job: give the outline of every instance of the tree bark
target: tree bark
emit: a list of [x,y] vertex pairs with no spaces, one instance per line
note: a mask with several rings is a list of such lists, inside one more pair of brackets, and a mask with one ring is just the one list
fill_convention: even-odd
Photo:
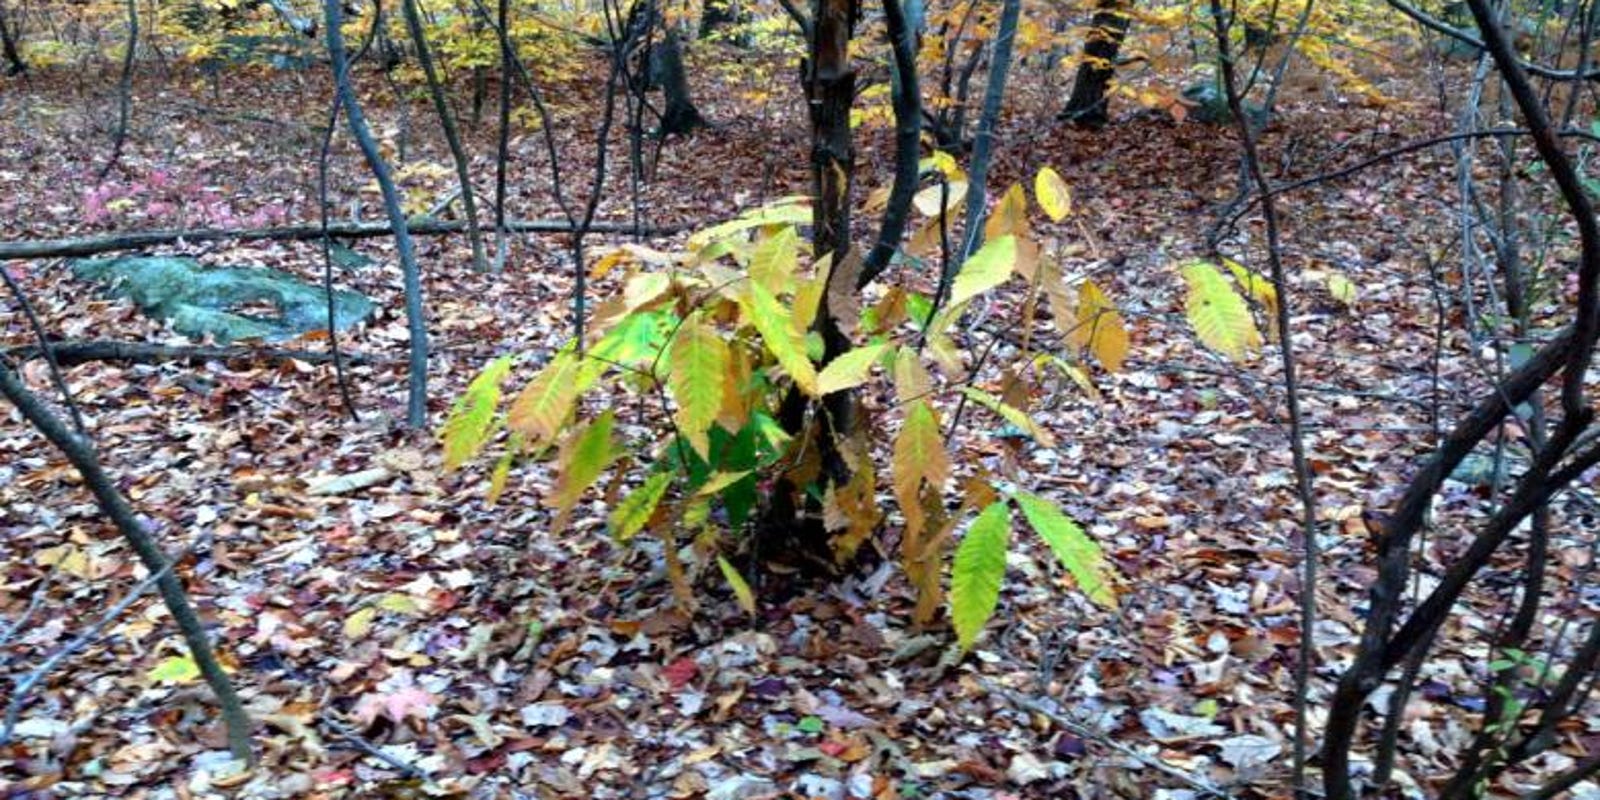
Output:
[[26,62],[20,54],[19,43],[21,32],[20,20],[14,29],[8,22],[8,13],[3,1],[0,1],[0,53],[5,59],[7,66],[4,74],[11,76],[26,75],[28,68]]
[[[49,350],[61,366],[73,366],[96,361],[117,361],[142,364],[178,362],[253,360],[297,360],[309,363],[330,363],[333,359],[332,353],[278,348],[239,346],[179,346],[107,340],[50,341]],[[36,344],[8,348],[0,352],[21,359],[37,358],[43,356],[43,348]],[[347,362],[357,364],[376,363],[380,360],[365,355],[344,353],[340,356]]]
[[[396,185],[367,124],[350,82],[345,47],[341,29],[341,0],[324,0],[327,42],[338,96],[345,110],[348,125],[379,185],[387,216],[394,233],[403,276],[406,315],[410,343],[410,364],[408,382],[407,424],[414,429],[421,429],[426,423],[426,392],[428,343],[419,267]],[[316,236],[324,235],[319,225]]]
[[[11,242],[0,242],[0,260],[17,260],[77,257],[175,244],[223,241],[287,241],[320,239],[323,230],[317,225],[295,225],[291,226],[244,229],[221,229],[159,230],[93,237]],[[386,223],[332,223],[327,228],[328,236],[344,239],[363,239],[395,235],[396,226]],[[700,223],[639,228],[624,223],[591,223],[587,228],[588,232],[650,236],[672,235]],[[577,231],[577,225],[561,221],[529,221],[507,220],[504,225],[507,231],[518,233],[565,234]],[[406,229],[412,235],[447,235],[459,233],[467,227],[464,221],[406,222]]]
[[1077,70],[1072,91],[1066,106],[1058,118],[1081,127],[1100,128],[1109,122],[1107,94],[1115,71],[1115,66],[1130,25],[1128,12],[1129,0],[1099,0],[1084,47],[1084,57]]
[[671,135],[686,135],[707,124],[692,100],[682,55],[681,45],[674,27],[662,20],[663,33],[661,42],[656,45],[660,72],[658,77],[663,91],[665,104],[658,134],[663,137]]
[[473,269],[477,272],[486,272],[488,267],[481,235],[477,226],[477,207],[471,183],[469,163],[446,95],[433,61],[423,25],[415,0],[402,0],[402,9],[410,35],[417,50],[419,63],[422,67],[436,113],[439,118],[457,173],[465,216],[468,223],[467,231],[473,255]]
[[0,359],[0,393],[61,452],[80,474],[102,512],[110,519],[151,574],[161,576],[156,585],[183,637],[197,668],[217,698],[222,710],[230,752],[236,758],[249,762],[254,760],[251,744],[251,721],[230,679],[213,652],[208,635],[181,582],[170,570],[168,557],[112,478],[105,472],[94,449],[88,441],[72,432],[22,381],[4,361]]

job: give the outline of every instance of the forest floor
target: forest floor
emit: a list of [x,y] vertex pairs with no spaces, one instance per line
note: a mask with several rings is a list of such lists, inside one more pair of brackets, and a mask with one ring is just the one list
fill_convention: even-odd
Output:
[[[485,468],[444,475],[434,438],[403,430],[406,332],[391,240],[356,243],[376,264],[338,273],[338,283],[375,298],[377,318],[339,338],[348,350],[394,361],[349,369],[361,420],[343,413],[332,368],[295,362],[72,366],[66,374],[110,471],[174,553],[193,548],[180,567],[258,721],[259,767],[228,776],[223,735],[208,694],[195,683],[160,679],[182,650],[158,598],[145,598],[40,684],[23,707],[16,741],[0,749],[0,787],[47,796],[482,796],[914,798],[1284,796],[1291,753],[1300,543],[1277,360],[1268,354],[1235,366],[1200,348],[1184,322],[1176,264],[1204,253],[1205,234],[1238,185],[1237,142],[1228,130],[1125,111],[1102,132],[1067,131],[1052,121],[1061,87],[1019,82],[1000,133],[995,188],[1053,165],[1073,188],[1075,215],[1040,232],[1060,240],[1067,275],[1095,275],[1119,305],[1136,341],[1126,371],[1093,375],[1098,394],[1047,386],[1033,413],[1060,441],[1054,450],[995,437],[996,419],[969,413],[966,459],[1059,501],[1112,555],[1125,591],[1116,615],[1088,605],[1034,542],[1015,546],[997,621],[966,660],[947,663],[948,629],[911,626],[912,591],[890,565],[801,598],[766,597],[753,620],[711,579],[694,615],[673,608],[656,549],[616,547],[603,533],[598,503],[557,539],[537,498],[551,477],[537,465],[517,471],[498,506],[484,502]],[[1351,654],[1372,572],[1364,511],[1385,509],[1440,430],[1485,387],[1485,368],[1456,325],[1441,342],[1429,258],[1439,258],[1455,203],[1450,155],[1431,151],[1283,198],[1298,348],[1322,531],[1311,726],[1320,728],[1334,679]],[[217,91],[191,74],[140,80],[128,148],[106,184],[93,177],[108,154],[109,79],[85,93],[77,77],[46,73],[0,95],[0,238],[6,241],[173,227],[315,221],[315,152],[328,92],[320,74],[227,75]],[[63,460],[17,418],[0,417],[0,620],[15,620],[37,599],[31,624],[0,643],[0,673],[20,677],[96,618],[144,573]],[[436,426],[466,382],[496,354],[528,354],[521,378],[569,335],[571,270],[558,237],[519,236],[504,275],[473,274],[464,238],[420,240],[430,332],[430,421]],[[778,196],[806,191],[805,127],[796,90],[752,102],[756,70],[696,78],[701,108],[717,127],[666,144],[641,200],[652,224],[708,224]],[[1327,98],[1293,98],[1268,134],[1268,161],[1283,179],[1318,174],[1448,126],[1424,101],[1332,110]],[[1404,726],[1401,769],[1429,773],[1473,728],[1487,651],[1462,643],[1430,662]],[[176,335],[71,278],[61,262],[0,262],[27,291],[51,335],[170,343]],[[578,77],[550,90],[567,186],[587,186],[593,162],[594,90]],[[455,181],[424,105],[407,106],[408,195],[425,208]],[[268,265],[318,279],[323,265],[314,242],[184,245],[208,263]],[[540,136],[523,131],[513,144],[514,217],[557,220]],[[1435,510],[1441,525],[1422,556],[1424,582],[1456,552],[1458,524],[1481,513],[1481,493],[1454,483]],[[359,156],[342,136],[331,158],[333,208],[376,220],[379,206]],[[881,125],[861,134],[860,195],[888,180],[892,146]],[[625,150],[617,140],[600,220],[629,221]],[[396,159],[402,114],[376,81],[363,94]],[[468,127],[481,197],[492,197],[493,122]],[[1251,215],[1222,249],[1259,269],[1259,219]],[[1454,625],[1490,628],[1506,598],[1481,591]],[[0,306],[0,347],[28,344],[31,332],[9,296]],[[345,493],[317,493],[326,478],[385,467],[380,483]],[[1588,542],[1557,541],[1558,570],[1588,568]],[[429,776],[421,782],[356,747],[356,737]],[[1561,747],[1533,765],[1542,772],[1571,762]],[[51,387],[38,360],[24,374],[41,394]],[[990,318],[1016,317],[1016,296],[1001,296]],[[1352,282],[1354,301],[1328,291],[1330,274]],[[930,288],[930,275],[899,270],[888,278]],[[1551,625],[1577,600],[1550,603]],[[595,236],[591,253],[624,239]]]

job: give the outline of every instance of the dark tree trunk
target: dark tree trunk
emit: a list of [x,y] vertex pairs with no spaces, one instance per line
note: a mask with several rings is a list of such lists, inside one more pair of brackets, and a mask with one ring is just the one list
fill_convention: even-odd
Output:
[[21,34],[20,20],[14,29],[9,23],[4,3],[0,1],[0,54],[3,54],[6,64],[5,74],[11,76],[21,75],[27,73],[27,65],[20,54],[18,40]]
[[663,34],[661,42],[654,48],[652,68],[663,91],[665,106],[658,133],[664,137],[670,135],[685,135],[706,124],[691,97],[679,39],[676,32],[670,24],[663,24]]
[[721,28],[739,21],[739,10],[736,4],[736,0],[705,0],[703,11],[698,32],[698,38],[704,39],[713,35]]
[[1084,47],[1084,59],[1077,71],[1071,95],[1059,118],[1078,126],[1096,128],[1104,126],[1109,120],[1107,111],[1109,86],[1114,75],[1116,62],[1129,27],[1128,0],[1099,0]]

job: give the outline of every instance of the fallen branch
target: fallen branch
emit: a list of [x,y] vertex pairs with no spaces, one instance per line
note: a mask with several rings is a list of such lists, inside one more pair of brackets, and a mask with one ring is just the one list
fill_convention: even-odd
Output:
[[[243,229],[156,230],[104,236],[30,241],[0,242],[0,260],[80,257],[109,252],[133,250],[182,242],[192,243],[215,241],[283,241],[320,239],[324,232],[319,225],[296,225],[283,227]],[[652,236],[670,235],[696,226],[690,224],[636,228],[629,223],[593,223],[586,228],[588,232]],[[393,232],[388,223],[336,223],[328,225],[327,234],[335,238],[355,239],[391,236]],[[556,234],[573,233],[576,227],[564,221],[508,221],[505,226],[510,232]],[[447,235],[465,231],[464,221],[427,221],[407,224],[407,230],[414,235]],[[493,225],[480,225],[480,229],[492,229]]]
[[[133,363],[150,364],[178,361],[187,362],[214,360],[281,360],[292,359],[314,364],[332,362],[332,354],[328,352],[249,346],[204,346],[164,345],[136,342],[124,342],[104,340],[50,342],[49,349],[60,365],[71,366],[96,361],[124,361]],[[6,354],[21,359],[39,358],[43,349],[35,343],[0,350]],[[387,360],[359,354],[343,354],[347,361],[354,364],[382,363]]]

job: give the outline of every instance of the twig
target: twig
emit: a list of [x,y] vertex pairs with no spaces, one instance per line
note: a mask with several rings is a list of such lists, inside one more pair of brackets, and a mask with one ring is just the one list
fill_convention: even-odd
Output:
[[168,575],[177,563],[185,558],[199,545],[205,543],[208,537],[202,537],[176,558],[170,560],[159,571],[149,575],[84,631],[56,650],[35,668],[14,681],[12,695],[6,709],[3,727],[0,727],[0,744],[9,743],[21,712],[32,689],[66,658],[99,638],[106,627],[116,619],[136,601]]
[[419,767],[383,750],[334,718],[331,714],[324,713],[319,716],[319,720],[336,734],[364,753],[385,763],[399,770],[408,777],[420,780],[428,780],[428,774]]
[[1204,795],[1230,800],[1235,796],[1215,784],[1157,758],[1138,751],[1057,711],[1044,703],[1007,687],[1001,686],[986,678],[980,678],[981,685],[991,693],[999,696],[1021,709],[1042,715],[1077,737],[1091,740],[1177,780]]

